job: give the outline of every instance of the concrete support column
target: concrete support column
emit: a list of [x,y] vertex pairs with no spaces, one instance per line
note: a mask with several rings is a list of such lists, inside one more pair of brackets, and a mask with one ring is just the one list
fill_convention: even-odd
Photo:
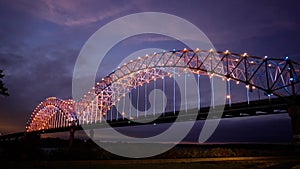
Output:
[[70,134],[69,143],[69,147],[71,147],[73,145],[75,133],[75,130],[72,126],[70,129]]
[[295,106],[297,105],[291,105],[293,106],[289,106],[288,111],[289,115],[291,118],[292,125],[293,139],[293,143],[298,144],[300,144],[300,105],[298,106],[299,105]]

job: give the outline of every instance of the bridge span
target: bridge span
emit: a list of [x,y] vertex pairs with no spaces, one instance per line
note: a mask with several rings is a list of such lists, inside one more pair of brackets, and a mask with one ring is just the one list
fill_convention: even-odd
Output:
[[[62,100],[55,97],[51,97],[42,102],[35,108],[26,124],[26,134],[31,133],[56,132],[62,130],[70,130],[71,140],[74,136],[75,129],[81,129],[81,126],[100,126],[105,122],[113,126],[140,125],[131,119],[144,118],[153,119],[153,123],[173,122],[177,115],[179,110],[177,102],[178,98],[176,79],[180,77],[184,78],[183,106],[186,112],[186,120],[188,120],[190,115],[197,114],[197,120],[206,119],[210,109],[217,110],[218,105],[215,102],[215,86],[213,82],[216,78],[224,80],[226,94],[224,97],[226,104],[222,118],[228,118],[242,116],[260,115],[258,112],[265,112],[265,114],[280,113],[284,113],[288,112],[292,120],[294,142],[300,142],[300,128],[299,81],[300,64],[287,57],[276,58],[252,56],[246,53],[240,54],[227,51],[221,51],[194,49],[185,49],[180,50],[164,51],[143,56],[124,64],[103,78],[89,91],[79,101],[69,100]],[[190,83],[186,80],[188,76],[193,76],[199,87],[201,77],[206,76],[210,81],[210,97],[201,95],[201,97],[208,98],[211,102],[211,107],[204,107],[200,104],[200,87],[194,92],[197,96],[196,106],[192,109],[188,107],[189,103],[187,94],[189,89],[186,84]],[[166,104],[170,104],[168,109],[153,110],[150,116],[148,104],[149,85],[153,85],[152,89],[158,88],[165,94],[172,87],[171,96]],[[232,103],[235,85],[244,84],[246,91],[246,100],[239,103]],[[136,110],[125,110],[125,97],[129,98]],[[263,94],[263,99],[260,98],[255,100],[251,99],[251,94],[254,89]],[[158,99],[154,91],[154,102]],[[124,98],[123,107],[119,104]],[[0,136],[4,139],[10,137]],[[144,108],[144,112],[139,110]],[[122,108],[117,110],[118,106]]]

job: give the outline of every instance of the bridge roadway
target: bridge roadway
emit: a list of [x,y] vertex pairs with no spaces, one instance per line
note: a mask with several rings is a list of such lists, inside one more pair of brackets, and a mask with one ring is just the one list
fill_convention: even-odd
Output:
[[[287,113],[287,111],[292,99],[299,100],[294,97],[286,97],[284,98],[278,98],[259,100],[247,102],[234,103],[230,105],[226,104],[223,111],[222,118],[230,118],[248,116],[253,116],[273,114],[283,113]],[[166,112],[157,116],[151,115],[144,117],[140,117],[152,122],[145,123],[141,123],[135,122],[125,118],[121,118],[116,120],[106,121],[113,127],[119,127],[140,125],[144,125],[164,123],[171,123],[175,121],[178,115],[178,112]],[[58,128],[50,129],[38,131],[30,132],[31,133],[22,132],[14,133],[0,136],[0,141],[11,140],[17,140],[25,137],[32,136],[40,135],[46,133],[51,133],[71,131],[71,136],[75,130],[83,130],[82,126],[70,126],[72,127]],[[207,118],[210,107],[200,108],[200,111],[195,110],[189,110],[188,113],[182,113],[181,117],[181,121],[187,121],[192,120],[191,117],[198,113],[197,120],[204,120]],[[105,127],[108,126],[103,123],[99,123],[90,125],[84,125],[84,129],[89,129]],[[218,110],[219,106],[214,109]],[[215,118],[214,116],[211,117]]]

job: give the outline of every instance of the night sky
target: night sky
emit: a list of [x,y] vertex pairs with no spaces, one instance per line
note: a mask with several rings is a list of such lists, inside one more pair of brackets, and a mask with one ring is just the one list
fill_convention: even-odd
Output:
[[[146,1],[140,0],[132,1],[112,0],[97,1],[61,1],[39,0],[26,1],[19,0],[11,1],[0,0],[0,69],[4,70],[5,77],[4,79],[5,85],[9,90],[10,97],[0,97],[0,133],[7,133],[24,131],[26,121],[35,107],[47,97],[54,96],[64,99],[72,98],[72,78],[75,62],[83,45],[92,34],[102,26],[119,17],[139,12],[162,12],[176,15],[185,19],[192,23],[202,30],[212,42],[216,49],[221,51],[228,49],[237,53],[245,53],[261,56],[278,57],[288,56],[293,59],[300,61],[300,15],[299,11],[300,2],[295,0],[279,1],[256,0],[202,1],[193,0],[179,1],[156,0]],[[167,51],[177,47],[175,43],[170,43],[170,39],[151,35],[140,37],[133,37],[126,42],[120,43],[105,62],[105,66],[99,66],[98,77],[102,77],[115,69],[122,58],[138,49],[163,46]],[[282,122],[279,126],[290,127],[287,115],[265,117],[270,128],[263,131],[272,132],[271,128]],[[264,122],[263,117],[259,117],[260,121],[255,118],[247,119],[247,126],[261,126]],[[236,125],[242,125],[238,120],[230,120],[230,125],[222,125],[224,131],[236,121]],[[289,131],[289,128],[281,132]],[[282,121],[277,117],[282,117]],[[258,137],[263,135],[258,133]]]

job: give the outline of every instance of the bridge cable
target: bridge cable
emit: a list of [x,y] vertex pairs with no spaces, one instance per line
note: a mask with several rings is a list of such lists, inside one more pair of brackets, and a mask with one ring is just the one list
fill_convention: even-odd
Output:
[[140,117],[139,116],[139,97],[140,93],[139,84],[137,87],[137,97],[136,104],[137,102],[136,107],[137,111],[136,112],[136,118]]
[[[117,100],[116,107],[116,121],[118,121],[119,111],[118,113],[119,107],[119,98]],[[117,94],[118,92],[117,96],[119,97],[119,92],[118,90]]]
[[198,95],[198,102],[197,107],[198,105],[198,111],[197,109],[198,113],[200,111],[200,107],[201,103],[199,102],[201,102],[200,97],[200,88],[201,90],[200,85],[200,74],[198,74],[197,77],[198,89],[198,93],[197,91]]
[[212,107],[215,108],[215,101],[214,88],[214,78],[211,74],[211,87],[212,99],[211,97],[212,101]]
[[147,111],[147,106],[148,104],[147,91],[148,93],[147,88],[147,84],[146,82],[144,87],[145,91],[144,93],[145,99],[145,106],[144,104],[145,110],[144,115],[146,119]]
[[175,87],[176,83],[175,77],[176,69],[177,68],[173,67],[173,75],[174,73],[173,80],[173,112],[175,116],[176,110],[176,85]]
[[[162,107],[163,117],[165,113],[165,105],[164,107],[165,103],[164,97],[162,97],[162,101],[163,105]],[[162,80],[163,84],[163,94],[165,94],[165,80],[164,75]],[[165,69],[164,67],[164,71],[165,73]]]
[[188,106],[187,103],[187,88],[186,90],[187,86],[187,82],[186,84],[187,78],[187,71],[185,68],[185,82],[184,87],[185,85],[185,92],[184,90],[185,94],[185,112],[187,113]]
[[231,107],[231,90],[230,79],[227,79],[227,96],[229,107]]
[[154,92],[153,90],[154,94],[153,109],[153,115],[154,117],[156,113],[155,109],[156,111],[156,103],[155,105],[156,99],[156,72],[155,70],[154,77]]
[[125,104],[126,100],[125,95],[126,97],[125,92],[126,94],[126,89],[124,86],[124,92],[123,101],[122,114],[122,118],[124,121],[125,115]]

